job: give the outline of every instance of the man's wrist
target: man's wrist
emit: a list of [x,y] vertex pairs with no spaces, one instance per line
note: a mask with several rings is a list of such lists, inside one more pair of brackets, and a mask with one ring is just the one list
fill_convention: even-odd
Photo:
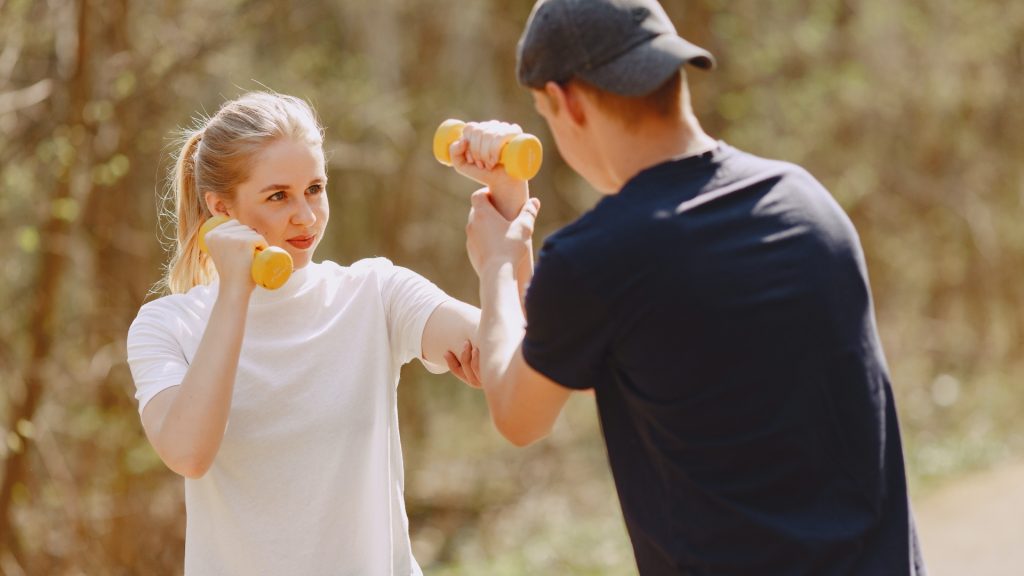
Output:
[[494,281],[499,281],[504,277],[514,279],[515,275],[515,268],[514,259],[491,258],[491,259],[483,263],[480,269],[479,274],[481,282]]

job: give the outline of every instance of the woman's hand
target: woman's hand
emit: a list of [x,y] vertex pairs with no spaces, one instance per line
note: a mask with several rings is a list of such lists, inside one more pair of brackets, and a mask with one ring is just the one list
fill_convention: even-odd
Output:
[[475,388],[482,388],[482,384],[480,380],[479,357],[479,349],[474,346],[471,341],[466,341],[461,353],[458,357],[454,352],[450,351],[446,352],[445,357],[447,363],[450,371],[457,377],[468,385]]
[[208,252],[215,265],[222,288],[240,289],[247,294],[252,292],[256,285],[252,277],[252,261],[256,250],[266,248],[268,244],[264,237],[248,226],[242,224],[237,220],[233,219],[218,226],[207,233],[205,240]]
[[510,140],[523,133],[518,125],[495,121],[481,123],[467,122],[461,138],[452,144],[449,150],[453,167],[461,174],[486,186],[492,195],[494,205],[506,220],[514,219],[528,198],[529,190],[527,182],[510,177],[500,163],[501,150]]

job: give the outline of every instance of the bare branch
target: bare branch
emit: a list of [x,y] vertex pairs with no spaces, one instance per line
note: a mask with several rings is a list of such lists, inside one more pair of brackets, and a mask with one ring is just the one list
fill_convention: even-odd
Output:
[[11,113],[26,108],[36,105],[44,101],[51,96],[53,89],[53,82],[49,79],[44,79],[24,88],[7,92],[0,95],[0,115]]
[[[9,83],[15,67],[19,59],[23,45],[23,35],[21,27],[15,26],[11,34],[0,55],[0,87],[5,86]],[[0,10],[2,10],[2,0],[0,0]]]

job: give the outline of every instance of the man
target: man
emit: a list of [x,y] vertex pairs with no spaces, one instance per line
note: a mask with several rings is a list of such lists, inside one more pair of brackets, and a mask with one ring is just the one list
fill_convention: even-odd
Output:
[[466,245],[480,278],[482,317],[478,336],[479,374],[497,428],[514,443],[523,446],[547,434],[572,390],[593,390],[621,504],[641,575],[924,574],[907,495],[901,443],[886,364],[877,333],[862,249],[851,222],[822,186],[800,167],[747,154],[704,134],[691,109],[683,64],[710,69],[715,63],[710,53],[680,38],[662,8],[653,0],[540,0],[531,15],[518,48],[518,79],[531,91],[565,161],[604,196],[594,208],[546,240],[521,310],[515,274],[529,258],[529,240],[539,203],[532,199],[511,223],[494,208],[527,196],[526,187],[498,174],[496,156],[511,129],[489,125],[472,126],[452,150],[458,170],[490,186],[474,195]]

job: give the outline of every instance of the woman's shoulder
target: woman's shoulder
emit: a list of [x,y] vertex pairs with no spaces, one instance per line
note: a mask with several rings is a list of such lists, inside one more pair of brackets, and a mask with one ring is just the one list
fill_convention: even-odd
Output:
[[128,355],[130,359],[138,356],[155,347],[178,346],[180,342],[193,338],[201,337],[203,327],[208,318],[215,300],[216,286],[201,285],[193,288],[185,293],[164,295],[145,303],[141,308],[129,328],[127,334]]
[[392,263],[392,261],[384,257],[370,257],[358,260],[345,267],[340,266],[331,262],[331,264],[352,280],[359,282],[370,280],[380,280],[385,279],[392,275],[398,267]]
[[189,318],[200,318],[208,315],[216,297],[216,283],[208,285],[197,285],[185,293],[169,294],[158,297],[143,304],[139,311],[133,324],[144,322],[167,322],[174,319],[183,320]]
[[395,266],[392,261],[384,257],[371,257],[359,260],[353,263],[350,267],[353,271],[361,273],[366,273],[392,270]]
[[314,264],[310,267],[320,276],[343,276],[349,274],[365,274],[369,272],[384,270],[394,267],[394,264],[388,259],[384,257],[370,257],[355,261],[348,266],[344,266],[333,261],[325,260]]
[[385,284],[398,268],[389,259],[381,257],[372,257],[358,260],[346,266],[327,260],[322,261],[311,266],[311,272],[314,276],[310,278],[307,284],[310,288],[317,286],[324,285],[345,291],[358,290],[360,286],[371,284],[380,285]]
[[411,285],[418,285],[428,281],[415,271],[396,264],[384,257],[371,257],[358,260],[347,267],[342,267],[332,262],[324,261],[320,266],[324,274],[331,274],[332,270],[339,274],[344,275],[345,282],[339,283],[357,291],[359,287],[374,286],[382,292],[387,292],[398,286]]

